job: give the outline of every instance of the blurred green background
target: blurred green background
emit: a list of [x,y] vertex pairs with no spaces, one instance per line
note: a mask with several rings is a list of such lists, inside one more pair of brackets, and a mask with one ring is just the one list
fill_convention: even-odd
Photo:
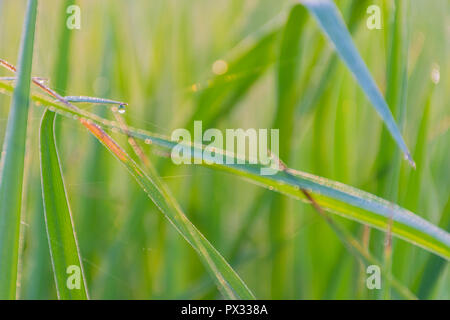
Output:
[[[203,120],[203,128],[280,128],[281,159],[290,167],[329,178],[362,189],[399,204],[449,231],[450,215],[449,193],[450,187],[450,83],[450,3],[446,0],[408,0],[406,58],[408,87],[405,109],[393,111],[418,165],[413,172],[394,150],[392,141],[384,137],[382,122],[345,66],[333,54],[333,49],[310,16],[299,39],[289,45],[301,53],[292,60],[280,58],[281,34],[295,1],[247,0],[117,0],[75,1],[81,7],[81,30],[71,30],[67,84],[56,83],[57,71],[56,61],[61,49],[60,38],[67,18],[66,7],[74,1],[44,0],[39,3],[33,75],[48,78],[51,87],[63,95],[84,95],[114,99],[129,103],[125,117],[130,125],[170,136],[173,129],[192,126],[193,120]],[[259,299],[330,299],[379,298],[379,294],[365,287],[365,271],[311,206],[267,191],[231,175],[196,166],[176,166],[147,145],[145,150],[191,220],[234,267]],[[217,290],[195,253],[158,212],[154,205],[115,159],[75,121],[59,118],[58,147],[91,298],[134,299],[220,298]],[[43,217],[39,169],[38,130],[43,109],[33,107],[30,117],[26,177],[26,199],[22,217],[23,233],[19,297],[25,299],[48,299],[56,296]],[[383,93],[387,92],[389,35],[393,1],[336,0],[362,56]],[[450,282],[447,262],[400,240],[394,240],[392,269],[395,276],[421,298],[450,299]],[[0,58],[16,64],[26,0],[0,0]],[[277,69],[284,64],[296,68],[294,93],[289,105],[288,123],[280,120]],[[366,8],[373,3],[382,9],[382,30],[368,30]],[[2,142],[11,97],[0,94],[0,137]],[[381,258],[384,235],[374,229],[370,234],[370,247]],[[227,64],[227,81],[215,83],[214,63],[220,59]],[[362,241],[364,226],[336,217],[338,221]],[[108,118],[113,116],[104,106],[92,106],[88,109]],[[430,73],[433,68],[440,71],[440,82],[431,89]],[[126,147],[126,138],[113,136]],[[0,76],[11,76],[2,69]]]

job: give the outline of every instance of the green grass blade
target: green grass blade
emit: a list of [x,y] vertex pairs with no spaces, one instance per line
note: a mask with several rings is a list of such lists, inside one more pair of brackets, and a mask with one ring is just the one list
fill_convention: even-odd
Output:
[[[408,42],[409,37],[407,29],[407,18],[408,12],[407,3],[402,0],[398,0],[389,5],[393,7],[392,17],[388,29],[388,56],[386,76],[386,100],[391,110],[395,117],[399,122],[399,127],[403,126],[406,110],[407,86]],[[395,144],[390,138],[389,132],[383,126],[379,150],[377,155],[376,164],[379,178],[378,187],[378,193],[384,197],[388,197],[392,201],[397,201],[398,196],[399,174],[401,163],[401,154],[395,148]]]
[[[168,1],[103,1],[87,3],[75,0],[43,1],[38,2],[29,98],[37,103],[28,108],[19,229],[16,299],[58,299],[45,221],[41,175],[39,131],[44,111],[55,113],[53,133],[75,229],[89,299],[213,299],[238,298],[238,294],[214,271],[214,260],[198,256],[198,242],[190,245],[170,222],[175,213],[164,214],[111,152],[119,156],[123,150],[149,178],[157,177],[170,193],[162,201],[178,203],[184,215],[223,257],[258,299],[448,299],[450,278],[448,237],[450,174],[450,120],[446,103],[449,99],[447,29],[450,0],[417,1],[410,5],[408,0],[343,0],[249,1],[233,0],[207,5]],[[19,51],[28,1],[0,1],[0,70],[0,98],[0,146],[2,150],[19,69],[1,59],[19,64]],[[364,88],[310,8],[332,9],[334,17],[326,21],[348,30],[352,42],[386,104],[416,166],[412,167]],[[232,165],[214,164],[208,166],[203,156],[210,133],[219,134],[212,139],[220,154],[231,150],[231,130],[261,129],[256,151],[262,161],[267,146],[273,151],[272,165],[280,164],[280,171],[273,176],[262,176],[259,164]],[[196,165],[176,165],[173,135],[176,128],[185,128],[200,145],[195,146]],[[255,151],[253,131],[250,138],[237,137],[239,154],[226,154],[232,160]],[[381,290],[371,290],[367,265],[377,264],[381,271]],[[278,129],[279,144],[264,143],[264,128]],[[315,202],[335,222],[330,226],[314,211]],[[201,130],[193,131],[193,120],[202,121]],[[0,169],[6,156],[0,151]],[[394,214],[394,231],[388,228]]]
[[182,212],[181,208],[157,175],[153,168],[150,168],[148,176],[122,149],[116,145],[109,141],[100,133],[96,136],[108,150],[110,150],[136,180],[149,197],[172,224],[175,228],[196,251],[208,270],[213,276],[219,289],[226,298],[231,299],[254,299],[254,296],[237,274],[220,254]]
[[370,0],[353,0],[349,8],[349,12],[347,16],[346,16],[348,23],[348,28],[350,32],[351,33],[352,33],[356,30],[360,23],[364,23],[365,22],[364,15],[365,17],[367,7],[371,4]]
[[[387,81],[386,100],[399,123],[400,128],[404,127],[404,122],[406,111],[406,104],[408,81],[407,73],[409,37],[408,32],[408,2],[401,0],[396,0],[394,4],[393,20],[390,25],[387,76]],[[384,180],[380,185],[383,189],[379,194],[385,198],[395,202],[398,202],[398,192],[400,180],[401,160],[401,155],[398,149],[396,149],[393,141],[389,139],[389,134],[384,127],[380,145],[381,151],[377,154],[382,157],[389,163],[388,168],[388,173]],[[392,269],[392,252],[393,248],[389,231],[384,242],[384,259],[385,269]],[[390,284],[387,280],[383,288],[384,294],[384,299],[390,299]],[[401,243],[397,248],[403,251],[401,248],[405,244]],[[383,176],[379,179],[383,181]]]
[[[299,44],[307,17],[307,11],[302,5],[297,5],[292,8],[283,32],[280,48],[279,58],[277,66],[277,112],[274,127],[278,128],[289,123],[286,129],[283,128],[281,133],[284,138],[283,142],[287,146],[291,146],[290,139],[293,129],[293,115],[296,103],[296,83],[298,79],[301,52]],[[280,146],[280,150],[286,149]]]
[[[304,90],[304,94],[302,98],[299,106],[302,113],[306,113],[311,110],[313,106],[317,105],[318,100],[322,97],[324,90],[330,85],[330,81],[333,77],[337,66],[338,58],[335,53],[328,58],[326,65],[321,73],[318,84],[310,81],[312,75],[310,75],[305,79],[308,79],[308,84]],[[348,20],[348,27],[350,32],[353,34],[363,19],[363,12],[365,15],[365,9],[368,5],[368,0],[354,0],[351,5]],[[318,49],[323,50],[322,45]]]
[[[66,13],[67,8],[71,6],[76,4],[76,0],[65,0],[63,3],[61,0],[60,17],[60,21],[58,21],[59,29],[60,31],[58,37],[58,52],[56,56],[55,64],[53,70],[53,80],[58,89],[59,92],[63,93],[66,91],[69,75],[70,63],[70,52],[71,40],[73,32],[71,29],[67,28],[66,23],[67,18]],[[61,134],[61,125],[59,121],[55,121],[55,134],[58,141]]]
[[405,207],[411,210],[415,210],[419,206],[419,202],[422,183],[423,178],[426,168],[427,155],[429,154],[429,148],[428,144],[430,123],[434,85],[432,85],[427,96],[420,122],[415,145],[414,156],[418,160],[418,165],[416,171],[411,171],[405,198]]
[[[450,259],[450,235],[445,231],[407,210],[385,200],[363,191],[323,178],[309,174],[288,169],[271,176],[260,176],[261,165],[240,165],[214,164],[212,167],[233,173],[254,183],[299,199],[305,200],[301,193],[300,188],[306,189],[312,194],[319,205],[329,211],[383,230],[387,229],[389,217],[393,218],[392,234],[396,236],[441,256],[446,259]],[[39,103],[50,106],[56,111],[67,116],[88,119],[104,127],[128,134],[134,137],[170,150],[177,144],[163,136],[153,134],[144,130],[128,127],[125,133],[116,123],[108,121],[85,111],[76,111],[56,103],[47,98],[37,95],[33,95],[33,99]],[[202,147],[196,146],[193,153],[194,157],[199,157],[202,152]],[[0,81],[0,87],[8,91],[12,91],[13,87]]]
[[[101,240],[97,235],[98,228],[114,232],[114,228],[109,228],[117,217],[109,199],[109,188],[96,188],[96,182],[100,180],[105,187],[115,182],[113,178],[108,175],[110,169],[109,152],[95,139],[91,139],[84,148],[85,152],[84,168],[81,179],[91,186],[86,196],[82,197],[77,211],[78,221],[78,235],[80,247],[83,253],[83,257],[91,261],[99,261],[99,254],[107,256],[105,251],[113,251],[114,244],[111,244],[109,234],[105,233]],[[105,285],[98,290],[98,277],[95,277],[96,271],[92,265],[86,265],[86,279],[89,284],[90,298],[95,299],[101,297],[107,299],[114,299],[121,298],[125,292],[122,288],[115,287],[116,283],[108,275],[118,271],[125,262],[117,263],[117,257],[112,257],[113,261],[107,258],[102,265],[102,277],[106,279]],[[105,79],[112,79],[114,75],[113,61],[116,51],[113,47],[111,21],[106,18],[104,29],[108,31],[102,46],[102,61],[99,67],[98,76]],[[105,116],[111,113],[105,100],[99,110],[99,115]],[[126,229],[126,226],[121,226],[121,233],[126,233],[129,237],[136,236],[136,230]],[[111,96],[111,85],[102,89],[101,94],[107,96]],[[134,212],[133,207],[129,207],[127,215],[130,219]],[[130,252],[127,247],[120,246],[119,254],[123,252]],[[88,195],[95,190],[98,196],[92,197]],[[141,205],[140,208],[145,214],[149,211]],[[121,236],[117,235],[114,241],[121,241]],[[107,217],[104,212],[112,212]],[[144,282],[143,276],[139,276]]]
[[313,15],[329,39],[334,45],[341,58],[353,74],[369,99],[381,117],[395,141],[413,167],[414,162],[399,130],[388,106],[370,73],[366,65],[359,54],[357,49],[354,44],[345,24],[334,2],[329,0],[302,0],[301,3],[305,5]]
[[61,17],[58,23],[60,29],[58,41],[58,48],[59,48],[53,71],[54,77],[53,79],[60,92],[64,93],[66,90],[68,81],[68,77],[70,66],[69,62],[70,60],[70,53],[71,42],[73,31],[66,26],[66,19],[67,21],[66,12],[68,7],[75,5],[76,1],[74,0],[65,0],[62,4],[59,12]]
[[[56,147],[56,137],[60,135],[60,126],[55,113],[46,110],[42,119],[40,139],[41,173],[45,221],[49,248],[51,253],[52,264],[58,298],[63,299],[87,299],[88,296],[84,271],[80,256],[79,249],[72,220],[70,208],[66,194],[59,158]],[[66,18],[60,20],[61,30],[58,41],[59,49],[54,70],[54,80],[60,91],[65,92],[68,83],[69,55],[72,32],[66,26]],[[65,283],[69,275],[66,272],[69,265],[75,265],[80,268],[81,276],[80,289],[69,289]],[[76,3],[74,0],[67,0],[62,5],[62,13],[66,13],[66,8]],[[48,185],[53,186],[58,192],[48,190]]]
[[[57,299],[57,295],[54,283],[54,279],[46,230],[41,185],[40,163],[39,158],[39,134],[35,134],[27,137],[28,144],[33,146],[27,152],[27,156],[31,161],[27,180],[29,184],[28,194],[24,209],[25,215],[21,220],[27,223],[27,228],[24,228],[24,251],[21,255],[21,259],[24,263],[21,272],[21,283],[19,299],[29,300],[44,299]],[[38,108],[30,108],[30,119],[41,119],[43,110]],[[39,133],[40,125],[40,121],[33,121],[29,123],[28,132]],[[36,277],[37,273],[41,276]]]
[[125,105],[127,104],[119,101],[108,99],[84,96],[67,96],[63,98],[67,101],[77,103],[81,103],[102,104],[106,104],[121,105]]
[[[345,248],[365,265],[377,265],[381,266],[381,261],[379,261],[367,250],[363,246],[358,239],[355,238],[350,231],[341,226],[327,214],[322,214],[324,219],[340,240]],[[406,299],[414,300],[418,299],[411,290],[400,282],[390,273],[383,268],[381,268],[381,273],[383,276],[391,281],[393,287],[400,296]],[[203,278],[198,281],[198,284],[193,286],[193,291],[202,292],[206,291],[211,285],[207,278]],[[327,291],[323,299],[332,299],[332,293]],[[235,262],[237,265],[244,264],[246,258],[245,258]],[[191,294],[181,295],[180,299],[192,296]],[[342,251],[339,260],[341,263],[344,251]],[[436,256],[432,256],[444,262],[446,261]],[[337,279],[330,280],[338,282],[342,280],[339,278]],[[365,276],[362,281],[365,282]]]
[[[59,157],[56,146],[54,131],[54,127],[56,114],[46,110],[42,119],[40,133],[40,147],[41,169],[42,187],[44,208],[46,227],[57,291],[59,299],[70,300],[74,299],[79,300],[87,299],[88,297],[83,268],[79,251],[72,217],[61,170]],[[76,266],[79,276],[78,280],[79,286],[74,288],[67,284],[71,281],[68,267],[74,268],[71,266]]]
[[[392,234],[447,259],[450,259],[450,234],[417,215],[395,204],[364,191],[321,177],[291,169],[287,169],[271,176],[260,174],[260,170],[266,166],[259,164],[226,164],[230,163],[236,163],[236,157],[229,153],[216,149],[216,153],[222,153],[224,157],[223,164],[214,163],[215,159],[202,157],[214,164],[208,165],[203,161],[203,165],[233,173],[253,183],[301,200],[306,200],[299,189],[302,188],[310,192],[318,204],[326,210],[377,228],[386,231],[390,216],[393,220]],[[164,136],[151,133],[145,130],[128,127],[126,132],[117,123],[106,120],[85,111],[76,111],[56,103],[39,95],[32,95],[33,100],[51,107],[55,111],[72,118],[74,117],[88,119],[107,129],[112,129],[170,150],[178,143]],[[192,154],[194,158],[201,158],[204,146],[193,145]],[[0,88],[11,91],[13,87],[0,81]]]
[[[33,200],[32,206],[33,210],[32,217],[29,224],[30,234],[25,235],[31,245],[29,257],[25,256],[23,260],[28,268],[28,280],[24,278],[23,295],[21,298],[28,299],[41,299],[45,297],[53,299],[57,298],[57,292],[54,282],[54,274],[50,257],[50,249],[46,230],[44,209],[43,205],[39,153],[39,148],[32,148],[31,158],[36,160],[33,166],[33,176],[31,189],[36,195]],[[69,6],[75,4],[75,0],[65,0],[60,2],[60,7],[58,8],[59,16],[57,23],[59,26],[58,44],[57,45],[59,49],[55,61],[52,80],[61,92],[65,92],[67,87],[70,55],[70,46],[72,31],[66,27],[67,16],[66,11]],[[55,134],[57,141],[60,136],[58,133],[61,121],[55,120]],[[32,110],[36,112],[32,116],[34,120],[42,117],[42,110]],[[40,122],[35,121],[31,124],[34,126],[32,132],[38,132],[40,127]],[[39,136],[33,139],[39,146]],[[34,276],[37,274],[41,275],[38,277]]]
[[37,0],[29,0],[26,15],[22,36],[19,62],[17,86],[14,91],[4,141],[0,167],[0,217],[0,299],[14,299],[16,295],[16,286],[18,266],[20,229],[20,221],[23,180],[25,148],[29,103],[31,74],[35,28],[37,11]]

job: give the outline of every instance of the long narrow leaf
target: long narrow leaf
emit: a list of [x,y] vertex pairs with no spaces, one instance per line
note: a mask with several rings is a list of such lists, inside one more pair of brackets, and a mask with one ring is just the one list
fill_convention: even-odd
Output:
[[117,146],[106,142],[103,135],[99,131],[97,137],[107,149],[111,151],[116,157],[126,168],[159,209],[185,239],[197,252],[199,256],[207,268],[212,274],[218,287],[226,298],[231,299],[254,299],[253,295],[246,285],[221,255],[189,220],[184,214],[174,198],[172,196],[167,188],[162,182],[152,168],[148,175],[122,150]]
[[[274,175],[262,175],[260,170],[266,166],[259,164],[236,164],[236,157],[229,153],[216,149],[217,153],[223,154],[224,158],[223,164],[214,163],[215,159],[205,158],[214,164],[202,163],[203,165],[233,173],[249,181],[270,189],[290,196],[297,199],[306,200],[299,189],[302,188],[312,193],[317,203],[326,210],[377,228],[386,231],[390,216],[393,220],[392,234],[447,259],[450,259],[450,234],[415,214],[395,204],[364,191],[343,184],[310,174],[290,169],[283,170]],[[93,122],[105,128],[128,134],[149,143],[171,150],[177,143],[164,136],[155,134],[144,130],[128,127],[125,133],[119,124],[107,120],[85,111],[75,111],[52,101],[40,95],[31,96],[36,102],[49,106],[55,111],[69,117],[83,118]],[[194,158],[200,158],[203,153],[203,146],[194,145],[192,154]],[[0,81],[0,88],[11,91],[13,87]],[[227,161],[235,164],[227,164],[226,158],[233,158]]]
[[392,136],[403,153],[412,166],[414,166],[414,162],[399,130],[388,106],[359,53],[353,42],[350,34],[334,2],[330,0],[300,0],[306,6],[318,22],[320,26],[330,40],[334,45],[339,55],[353,74],[370,101],[383,120]]
[[55,113],[46,110],[42,119],[40,133],[40,152],[42,187],[45,218],[48,239],[56,285],[58,296],[61,299],[87,299],[88,295],[84,275],[72,217],[60,166],[60,162],[56,147],[54,135]]
[[[31,255],[28,259],[34,263],[29,263],[29,271],[30,277],[24,284],[24,290],[26,294],[23,298],[28,299],[34,299],[39,298],[51,292],[51,297],[57,297],[59,289],[55,285],[49,286],[47,285],[55,279],[54,269],[52,271],[52,262],[50,253],[49,242],[46,230],[44,206],[42,195],[41,176],[41,170],[37,169],[36,179],[31,180],[31,188],[40,194],[34,199],[33,208],[33,217],[30,223],[30,235],[27,236],[30,242],[37,248],[29,251]],[[68,83],[71,37],[74,33],[70,29],[66,27],[67,18],[66,11],[68,7],[75,4],[75,0],[65,0],[60,2],[58,26],[59,25],[58,45],[58,50],[53,68],[53,75],[52,80],[61,92],[65,92]],[[55,120],[55,136],[57,140],[59,136],[59,131],[61,122]],[[35,132],[39,132],[40,122],[35,124]],[[45,83],[48,79],[41,79],[34,77],[33,80],[40,80]],[[40,168],[40,161],[35,161],[38,162],[36,168]],[[39,277],[33,276],[40,273]],[[39,136],[36,141],[39,143]]]

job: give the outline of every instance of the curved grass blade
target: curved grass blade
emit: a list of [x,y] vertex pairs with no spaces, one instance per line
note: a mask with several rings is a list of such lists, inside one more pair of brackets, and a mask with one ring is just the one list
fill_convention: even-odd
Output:
[[[280,152],[280,157],[284,159],[289,159],[291,154],[295,119],[296,102],[298,99],[297,89],[299,80],[299,73],[302,51],[299,44],[302,37],[308,14],[307,10],[302,5],[294,5],[290,12],[285,26],[282,32],[277,69],[277,109],[272,127],[279,128],[282,137],[279,148]],[[279,194],[273,194],[271,197],[270,212],[270,243],[273,248],[277,248],[282,241],[286,238],[287,223],[286,204],[286,198]],[[288,285],[285,275],[288,269],[288,254],[286,249],[274,250],[274,257],[271,262],[272,263],[271,280],[271,297],[275,299],[281,299]]]
[[26,135],[30,94],[30,87],[33,51],[35,28],[37,12],[37,0],[29,0],[28,3],[21,44],[17,85],[14,91],[4,140],[0,166],[0,299],[16,299],[16,286],[18,266],[22,192]]
[[[320,75],[318,83],[310,80],[308,86],[304,89],[304,93],[299,106],[301,113],[307,113],[315,106],[325,90],[329,85],[330,81],[333,77],[337,66],[338,58],[335,53],[327,58],[327,63]],[[368,0],[354,0],[350,7],[350,11],[348,15],[348,28],[351,34],[355,32],[363,19],[362,16],[365,9],[368,5]],[[318,47],[321,51],[322,46]],[[311,79],[311,77],[307,77],[306,79]]]
[[[347,230],[341,226],[328,215],[326,215],[325,220],[333,230],[346,249],[357,259],[360,260],[363,266],[368,265],[375,265],[382,266],[381,261],[377,260],[360,242],[360,241],[353,236],[350,231]],[[381,273],[385,279],[389,279],[393,287],[400,297],[411,300],[417,300],[418,298],[411,290],[399,281],[390,273],[381,266]],[[190,289],[190,291],[179,296],[179,299],[187,299],[193,296],[201,299],[213,284],[206,278],[204,277],[198,281],[197,284],[192,286],[195,289]],[[249,257],[246,257],[235,262],[236,266],[244,265]],[[437,256],[432,257],[439,259],[445,263],[445,261]],[[362,282],[365,286],[365,277],[363,277]],[[340,281],[338,279],[334,281]]]
[[[54,128],[56,113],[46,110],[42,119],[40,133],[40,152],[42,187],[45,218],[48,239],[56,285],[57,293],[59,299],[70,300],[74,299],[78,300],[87,299],[88,296],[83,269],[72,218],[61,170],[60,163],[55,141]],[[71,279],[69,273],[74,273],[75,278]]]
[[[25,294],[23,299],[40,299],[46,296],[54,299],[58,297],[58,291],[54,283],[55,276],[52,267],[52,263],[48,238],[46,230],[45,217],[42,195],[40,160],[36,165],[36,178],[32,180],[32,186],[29,186],[39,194],[34,200],[32,218],[30,225],[31,234],[27,236],[29,240],[34,246],[30,251],[28,267],[29,279],[24,282],[23,290]],[[60,2],[58,23],[59,27],[58,43],[57,44],[58,50],[53,68],[53,75],[52,80],[61,92],[65,92],[68,83],[71,37],[74,33],[66,25],[67,16],[66,11],[69,6],[75,4],[75,0],[64,0]],[[61,121],[55,120],[55,135],[57,141],[60,136]],[[48,83],[49,79],[36,77],[32,77],[33,82],[37,80],[42,83]],[[38,132],[41,124],[33,122],[36,132]],[[42,117],[42,113],[35,112],[37,116]],[[39,158],[39,150],[37,149],[37,158]],[[39,144],[39,134],[36,142]],[[41,275],[38,277],[34,276],[37,274]]]
[[381,117],[395,141],[413,167],[415,166],[414,162],[399,130],[388,106],[359,53],[353,42],[350,34],[334,2],[329,0],[301,0],[300,2],[307,7],[318,22],[320,26],[334,46],[339,55],[353,74],[370,101]]
[[[407,25],[408,5],[406,1],[402,0],[398,0],[392,3],[394,8],[392,23],[391,21],[390,25],[387,76],[387,81],[386,100],[399,123],[400,128],[404,127],[406,108],[406,103],[408,83],[407,71],[408,57],[408,46],[409,38]],[[389,134],[385,128],[383,128],[380,145],[381,150],[377,153],[381,163],[385,160],[383,167],[388,173],[380,176],[380,195],[394,202],[398,202],[398,192],[400,180],[401,160],[401,155],[398,149],[395,149],[395,144],[389,138]],[[393,245],[389,229],[385,237],[383,254],[384,258],[385,269],[392,268]],[[390,299],[390,283],[388,279],[383,287],[383,297],[386,301]],[[396,249],[397,253],[402,253],[405,244],[401,243]],[[375,245],[379,245],[376,233],[375,235]],[[389,163],[386,167],[386,162]]]
[[176,201],[170,193],[168,189],[162,182],[152,167],[150,166],[148,175],[119,147],[110,143],[100,132],[100,128],[96,136],[102,144],[116,156],[116,157],[126,168],[159,209],[172,224],[175,228],[196,251],[208,270],[213,276],[219,289],[226,298],[231,299],[254,299],[254,296],[237,274],[220,254],[191,222],[185,215]]
[[[325,221],[335,233],[347,250],[364,265],[375,265],[382,266],[381,262],[376,259],[360,242],[360,241],[354,238],[351,232],[341,226],[329,215],[322,210],[315,202],[309,194],[305,190],[304,194],[309,198],[311,203],[316,211]],[[411,292],[411,290],[396,279],[389,270],[382,267],[381,272],[385,279],[389,279],[393,287],[400,296],[406,299],[415,300],[418,298]],[[192,286],[201,292],[205,291],[209,285],[208,279],[203,278],[199,281],[197,286]],[[255,201],[255,207],[250,210],[254,212],[259,211],[260,207],[264,204],[264,200],[271,199],[266,197],[259,201]],[[240,243],[245,235],[244,231],[236,240],[232,248],[238,248]],[[249,230],[249,224],[244,224],[241,230]],[[246,261],[235,261],[234,263],[238,265],[242,264]],[[232,257],[236,255],[237,249],[233,251]],[[432,256],[443,261],[444,260],[436,256]],[[365,281],[365,276],[362,280],[363,284]]]
[[[326,210],[377,228],[386,231],[390,216],[393,220],[392,229],[392,234],[429,251],[439,255],[446,259],[450,259],[450,234],[415,214],[395,204],[364,191],[321,177],[287,168],[272,175],[261,175],[261,169],[267,167],[261,164],[236,164],[236,157],[232,154],[216,149],[216,153],[222,154],[224,158],[223,164],[219,164],[207,153],[203,154],[204,146],[187,144],[187,147],[192,147],[192,157],[197,158],[203,157],[202,165],[233,173],[251,182],[297,199],[307,201],[300,189],[304,189],[310,192],[318,204]],[[71,118],[86,119],[107,129],[111,129],[143,140],[148,144],[153,144],[170,150],[179,143],[164,136],[151,133],[145,130],[127,127],[126,133],[122,127],[115,122],[106,120],[86,111],[74,110],[54,102],[43,96],[34,94],[32,97],[37,103],[49,106],[55,111]],[[0,82],[0,88],[10,91],[14,90],[10,85]]]
[[296,90],[296,84],[298,81],[298,70],[300,66],[300,60],[301,52],[299,44],[302,36],[307,17],[307,11],[302,5],[297,5],[292,8],[289,16],[283,31],[277,69],[277,110],[273,126],[275,128],[280,128],[283,139],[280,146],[280,157],[284,158],[289,157],[289,149],[290,151],[294,124],[294,115],[297,97]]
[[[42,119],[41,126],[40,142],[41,172],[41,178],[43,181],[44,165],[47,169],[51,169],[55,176],[47,176],[46,179],[52,179],[51,181],[60,188],[59,193],[54,192],[49,194],[47,189],[42,184],[45,224],[47,231],[47,239],[51,256],[53,271],[56,287],[57,296],[61,299],[87,299],[88,296],[84,271],[79,252],[78,245],[71,216],[70,206],[67,199],[63,179],[56,147],[56,141],[60,134],[61,129],[55,113],[46,110]],[[62,15],[61,25],[64,24],[59,35],[58,43],[59,49],[54,70],[54,80],[59,89],[64,93],[68,84],[69,64],[69,55],[72,33],[65,25],[65,16]],[[66,272],[69,265],[76,265],[79,269],[82,277],[80,277],[80,289],[69,290],[65,280],[68,276]],[[67,7],[75,4],[75,0],[67,0],[61,5],[65,13]],[[55,212],[51,211],[52,203],[59,203],[62,209]],[[58,246],[63,240],[67,241],[68,245]],[[49,159],[54,162],[54,168],[50,167]],[[65,235],[61,240],[58,237]],[[47,159],[47,163],[43,162]]]

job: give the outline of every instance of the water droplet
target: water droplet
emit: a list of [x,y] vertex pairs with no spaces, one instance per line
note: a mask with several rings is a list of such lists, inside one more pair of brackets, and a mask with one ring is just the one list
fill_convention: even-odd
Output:
[[126,111],[126,106],[124,104],[120,104],[118,108],[119,109],[117,109],[120,114],[124,114]]
[[48,79],[39,77],[34,77],[33,80],[38,83],[42,85],[45,85],[48,81]]
[[440,81],[440,68],[438,64],[433,64],[432,70],[431,73],[431,79],[434,84],[438,84]]

